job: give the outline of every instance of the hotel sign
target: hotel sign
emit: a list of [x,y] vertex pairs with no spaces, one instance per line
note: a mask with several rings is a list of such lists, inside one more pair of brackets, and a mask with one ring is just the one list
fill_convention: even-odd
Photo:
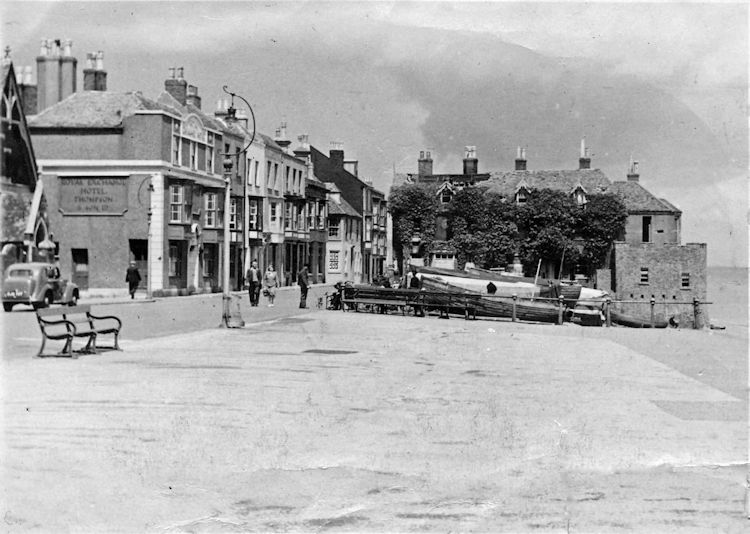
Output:
[[104,178],[92,177],[59,177],[59,211],[64,215],[105,215],[122,216],[128,209],[128,177],[108,177]]

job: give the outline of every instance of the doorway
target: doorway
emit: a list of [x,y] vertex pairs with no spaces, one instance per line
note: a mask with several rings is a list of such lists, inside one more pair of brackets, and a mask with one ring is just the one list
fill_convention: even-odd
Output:
[[89,287],[89,268],[88,249],[78,249],[75,248],[71,249],[72,257],[72,281],[77,285],[80,290],[87,290]]
[[142,286],[148,288],[148,240],[129,239],[130,261],[135,261],[138,270],[142,280]]

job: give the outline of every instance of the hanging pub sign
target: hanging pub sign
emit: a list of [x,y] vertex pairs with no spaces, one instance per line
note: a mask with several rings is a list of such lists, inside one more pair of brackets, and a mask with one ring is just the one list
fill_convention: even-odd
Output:
[[59,211],[64,215],[98,215],[121,216],[128,210],[128,177],[59,177]]

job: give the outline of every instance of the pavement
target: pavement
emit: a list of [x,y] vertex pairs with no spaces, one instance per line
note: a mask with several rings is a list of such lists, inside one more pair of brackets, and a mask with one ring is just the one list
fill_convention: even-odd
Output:
[[[581,532],[746,532],[749,524],[743,509],[747,468],[747,334],[734,331],[634,330],[410,317],[293,308],[296,292],[281,295],[279,308],[242,310],[248,325],[241,329],[207,329],[145,339],[125,339],[123,351],[70,359],[9,358],[3,361],[2,515],[6,532],[115,532],[382,531]],[[157,310],[160,302],[138,308]]]

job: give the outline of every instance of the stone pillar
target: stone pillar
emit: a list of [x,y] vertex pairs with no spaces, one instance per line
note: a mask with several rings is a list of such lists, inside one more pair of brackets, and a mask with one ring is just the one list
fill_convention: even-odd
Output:
[[153,173],[151,177],[150,211],[151,215],[149,230],[148,259],[149,265],[149,274],[148,278],[149,288],[149,292],[164,289],[164,266],[165,226],[164,222],[165,210],[165,185],[163,173]]

